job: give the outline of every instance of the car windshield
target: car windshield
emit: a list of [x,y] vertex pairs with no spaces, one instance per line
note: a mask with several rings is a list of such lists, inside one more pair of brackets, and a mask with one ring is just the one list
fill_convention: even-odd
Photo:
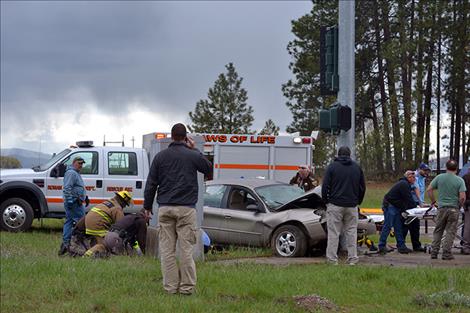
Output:
[[62,151],[54,156],[50,159],[44,164],[37,166],[33,167],[33,170],[38,171],[43,171],[48,169],[53,165],[59,160],[69,153],[72,150],[68,149],[66,149]]
[[304,191],[300,188],[296,186],[280,184],[274,184],[276,185],[271,185],[255,188],[255,190],[258,194],[263,200],[270,209],[275,209],[303,195]]

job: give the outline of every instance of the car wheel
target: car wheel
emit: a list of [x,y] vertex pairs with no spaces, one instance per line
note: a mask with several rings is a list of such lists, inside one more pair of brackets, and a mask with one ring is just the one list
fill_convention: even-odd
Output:
[[32,208],[30,204],[26,201],[20,198],[12,198],[4,201],[0,206],[0,210],[1,216],[0,221],[0,225],[2,229],[7,231],[14,232],[24,231],[30,228],[34,217],[34,213]]
[[307,246],[307,242],[306,237],[304,233],[299,227],[292,225],[285,225],[278,228],[274,233],[271,241],[271,245],[273,252],[276,256],[285,257],[298,257],[306,255]]

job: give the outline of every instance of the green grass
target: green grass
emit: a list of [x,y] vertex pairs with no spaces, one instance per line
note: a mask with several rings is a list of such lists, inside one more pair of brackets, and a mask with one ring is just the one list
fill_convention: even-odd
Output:
[[366,208],[381,208],[382,206],[383,199],[384,195],[388,192],[392,184],[388,185],[384,185],[368,184],[366,187],[366,192],[363,203],[359,207]]
[[348,312],[465,312],[463,307],[431,307],[419,305],[415,300],[417,296],[436,293],[450,288],[466,296],[470,296],[470,269],[437,269],[429,268],[407,269],[371,266],[329,266],[321,264],[280,266],[246,264],[224,265],[213,261],[237,257],[263,256],[270,253],[267,249],[232,248],[226,251],[208,256],[207,261],[197,264],[198,272],[197,293],[192,297],[167,295],[163,292],[159,261],[149,257],[139,258],[115,257],[105,260],[58,258],[57,253],[61,238],[61,220],[46,220],[43,227],[39,229],[36,222],[32,232],[14,234],[0,232],[1,249],[0,312],[300,312],[306,312],[295,304],[291,297],[298,295],[317,294],[328,299]]

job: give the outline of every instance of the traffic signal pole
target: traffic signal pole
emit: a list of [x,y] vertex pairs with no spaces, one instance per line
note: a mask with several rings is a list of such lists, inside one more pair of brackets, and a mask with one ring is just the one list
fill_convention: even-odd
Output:
[[339,46],[338,57],[339,64],[338,68],[339,80],[338,102],[351,108],[351,129],[347,131],[341,131],[337,138],[337,148],[344,146],[348,146],[351,150],[351,157],[355,160],[355,59],[354,55],[355,49],[355,0],[339,0],[339,19],[338,42]]

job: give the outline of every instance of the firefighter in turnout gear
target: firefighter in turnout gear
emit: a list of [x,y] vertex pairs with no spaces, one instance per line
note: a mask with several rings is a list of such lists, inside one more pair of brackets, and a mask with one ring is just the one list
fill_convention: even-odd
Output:
[[86,251],[85,256],[91,256],[98,251],[100,246],[104,243],[104,237],[112,225],[124,217],[123,209],[127,206],[129,206],[132,200],[132,196],[130,192],[124,190],[116,193],[116,196],[92,208],[87,214],[85,218],[85,233],[95,237],[97,245]]
[[147,226],[150,218],[143,209],[139,213],[127,215],[111,226],[104,238],[104,244],[97,244],[93,249],[95,253],[99,253],[105,255],[109,253],[116,255],[142,255],[145,251],[147,230]]

